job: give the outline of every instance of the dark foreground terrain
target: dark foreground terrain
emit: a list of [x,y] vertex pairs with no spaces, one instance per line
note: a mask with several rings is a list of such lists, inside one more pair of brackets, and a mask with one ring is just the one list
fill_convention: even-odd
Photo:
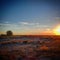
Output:
[[21,36],[0,36],[0,60],[60,60],[60,36],[51,36],[43,35],[39,35],[35,36],[37,35],[31,36],[33,35],[26,36],[28,35],[25,35]]

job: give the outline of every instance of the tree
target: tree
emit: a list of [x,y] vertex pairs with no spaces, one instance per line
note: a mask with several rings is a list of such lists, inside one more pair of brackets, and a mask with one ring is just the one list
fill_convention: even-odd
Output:
[[10,31],[5,32],[7,33],[7,36],[12,36],[13,34],[13,32],[9,30]]

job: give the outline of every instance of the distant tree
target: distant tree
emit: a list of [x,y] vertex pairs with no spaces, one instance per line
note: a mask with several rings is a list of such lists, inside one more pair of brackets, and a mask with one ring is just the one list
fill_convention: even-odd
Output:
[[6,32],[7,36],[12,36],[13,34],[13,32],[9,30],[9,31]]

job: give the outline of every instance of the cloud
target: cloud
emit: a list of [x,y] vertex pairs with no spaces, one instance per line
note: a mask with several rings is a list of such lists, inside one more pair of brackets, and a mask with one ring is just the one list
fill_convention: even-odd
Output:
[[28,22],[20,22],[20,24],[26,25],[30,25],[29,24]]
[[47,25],[43,25],[38,22],[19,22],[19,25],[26,28],[26,27],[34,29],[32,28],[39,28],[37,29],[42,28],[49,28],[51,27]]
[[3,23],[10,23],[7,21],[5,22]]
[[36,23],[32,22],[33,23],[29,22],[19,22],[19,24],[24,25],[38,25],[40,23]]
[[0,27],[5,28],[7,27],[10,28],[12,27],[15,28],[19,26],[17,24],[7,23],[0,23]]
[[19,22],[19,24],[24,25],[34,25],[34,23],[26,22]]
[[49,28],[51,26],[43,25],[39,24],[41,23],[38,23],[34,22],[36,23],[32,22],[33,23],[29,22],[24,22],[14,23],[10,23],[6,22],[4,23],[0,23],[0,27],[9,27],[20,28],[18,27],[23,28],[27,28],[25,27],[34,28]]
[[6,30],[11,30],[16,31],[14,30],[19,31],[24,31],[22,30],[27,31],[29,30],[30,31],[34,31],[34,30],[39,31],[43,30],[42,31],[50,27],[46,25],[41,25],[40,23],[36,22],[20,22],[18,23],[0,23],[0,29],[3,30],[1,29],[8,31]]

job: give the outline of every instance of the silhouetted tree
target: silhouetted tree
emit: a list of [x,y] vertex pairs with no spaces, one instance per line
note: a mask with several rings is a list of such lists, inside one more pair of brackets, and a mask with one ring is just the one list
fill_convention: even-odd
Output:
[[7,33],[7,36],[12,36],[13,34],[13,32],[9,30],[10,31],[5,32]]

